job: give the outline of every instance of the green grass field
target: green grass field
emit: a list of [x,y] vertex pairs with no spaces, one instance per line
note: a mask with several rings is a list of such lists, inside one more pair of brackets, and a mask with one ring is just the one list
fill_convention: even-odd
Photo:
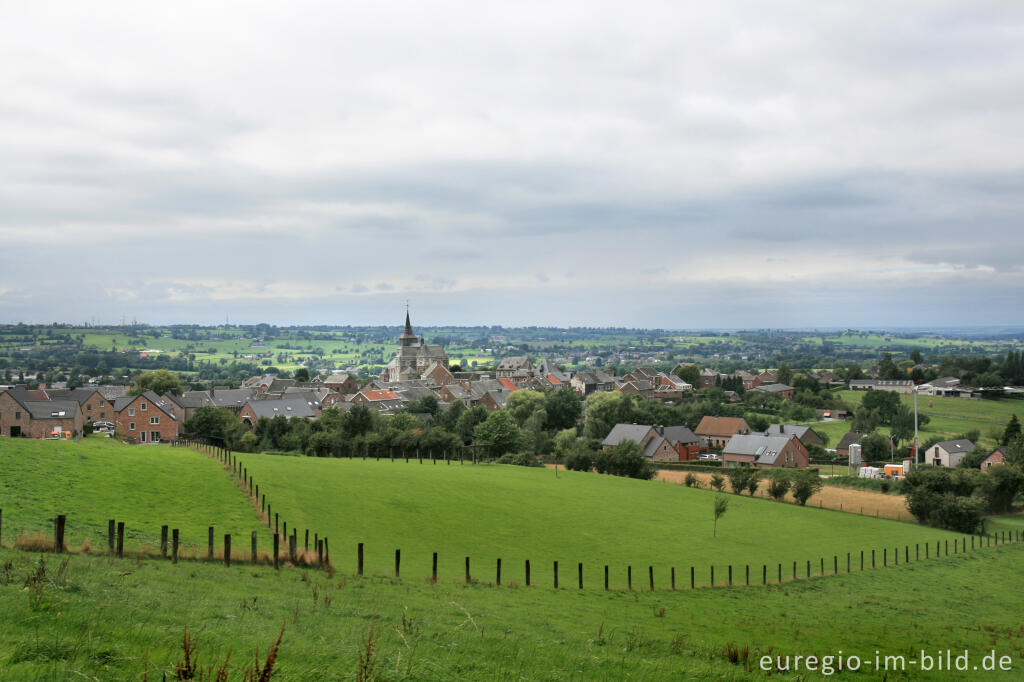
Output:
[[247,544],[251,531],[258,530],[260,547],[268,548],[272,536],[259,522],[247,498],[217,462],[197,452],[167,445],[131,446],[95,436],[75,442],[0,439],[0,507],[3,511],[4,544],[10,544],[19,533],[44,533],[52,537],[52,519],[59,514],[67,514],[66,544],[77,547],[88,537],[94,549],[106,546],[107,520],[112,518],[126,523],[126,546],[137,548],[144,543],[158,548],[161,524],[180,529],[183,546],[206,546],[209,525],[214,525],[219,548],[223,534],[231,533]]
[[[1000,435],[1013,414],[1024,417],[1024,401],[1014,400],[976,400],[963,398],[918,396],[918,412],[929,416],[930,422],[926,427],[921,429],[921,439],[925,440],[932,436],[937,435],[952,437],[978,428],[982,437],[979,445],[991,449],[997,444],[993,437],[997,430]],[[840,391],[840,397],[846,402],[855,406],[859,406],[866,391]],[[901,395],[902,402],[913,409],[913,395]],[[837,440],[831,442],[833,447]]]
[[[897,655],[917,657],[919,650],[968,649],[976,662],[991,650],[1011,657],[1013,670],[983,678],[1018,679],[1024,657],[1018,565],[1024,556],[1024,544],[980,549],[970,554],[914,561],[916,543],[952,543],[963,536],[901,523],[728,495],[730,506],[712,538],[711,491],[589,474],[494,465],[342,460],[239,454],[288,523],[329,534],[335,572],[197,561],[119,560],[100,554],[71,556],[63,570],[60,556],[45,554],[46,573],[34,581],[41,555],[0,547],[0,680],[173,678],[184,625],[200,634],[196,656],[202,666],[218,666],[229,652],[233,680],[258,648],[263,655],[287,621],[274,680],[356,679],[371,627],[376,635],[371,679],[405,680],[498,679],[764,679],[757,662],[762,655]],[[25,527],[20,520],[68,513],[70,538],[104,532],[109,516],[128,520],[132,543],[154,543],[161,523],[174,524],[203,541],[207,525],[243,535],[260,526],[249,503],[217,461],[183,448],[126,446],[92,437],[79,443],[4,440],[0,446],[0,508],[4,508],[4,543],[9,548],[17,531],[50,531],[46,521]],[[718,588],[689,590],[689,565],[694,565],[699,589],[714,564]],[[1024,516],[995,518],[992,530],[1024,530]],[[355,576],[355,543],[366,542],[367,576]],[[889,678],[949,679],[945,673],[921,674],[914,668]],[[775,583],[782,562],[784,584],[761,587],[760,564],[769,564],[768,580]],[[429,582],[431,551],[440,552],[439,582]],[[522,558],[533,560],[533,588],[524,587]],[[893,552],[907,544],[911,560],[892,567]],[[402,548],[402,578],[392,575],[395,548]],[[553,590],[551,562],[560,561],[561,589]],[[464,556],[472,556],[473,584],[464,583]],[[576,561],[584,562],[584,591],[576,588]],[[612,592],[602,590],[604,563],[610,564]],[[495,558],[503,558],[502,586],[495,586]],[[669,565],[677,567],[677,591],[669,590]],[[633,565],[633,590],[626,590],[625,565]],[[648,590],[647,565],[655,567],[655,591]],[[728,564],[733,564],[735,587],[725,587]],[[754,586],[742,587],[748,562]],[[838,556],[840,575],[833,576],[832,556]],[[847,551],[852,552],[851,574],[845,574]],[[859,551],[864,549],[867,565],[860,571]],[[882,569],[883,547],[891,565]],[[872,548],[879,568],[871,571]],[[791,580],[795,560],[800,580]]]
[[465,556],[470,556],[474,574],[491,575],[496,559],[502,558],[507,580],[524,581],[524,560],[531,559],[534,581],[550,586],[554,562],[559,561],[565,581],[571,579],[579,561],[593,575],[608,563],[613,585],[625,586],[627,566],[633,566],[634,584],[653,564],[659,583],[667,583],[671,565],[682,571],[696,565],[704,581],[712,563],[723,578],[730,563],[736,566],[815,561],[824,556],[902,545],[954,536],[919,526],[729,495],[729,508],[718,524],[717,537],[713,537],[713,492],[659,482],[648,482],[587,473],[549,470],[509,466],[336,459],[299,458],[256,454],[238,455],[274,504],[274,510],[302,532],[306,527],[330,538],[332,562],[342,570],[355,567],[357,542],[364,543],[368,573],[392,574],[395,549],[401,549],[404,569],[417,576],[429,575],[432,553],[439,552],[439,573],[452,578],[463,574]]
[[[3,615],[3,636],[0,640],[0,680],[129,679],[173,679],[185,626],[199,635],[194,657],[203,668],[219,666],[230,651],[231,680],[238,680],[258,649],[262,659],[285,623],[273,680],[356,680],[371,628],[376,635],[370,680],[578,679],[624,680],[767,679],[760,667],[760,656],[855,656],[863,662],[861,672],[835,674],[836,679],[1020,679],[1024,658],[1024,633],[1019,624],[1024,601],[1019,586],[1019,563],[1024,557],[1023,545],[1009,545],[960,555],[823,578],[786,582],[781,585],[671,591],[604,592],[598,589],[517,589],[444,581],[431,585],[419,578],[379,579],[295,569],[282,571],[238,565],[228,568],[203,562],[174,565],[158,560],[140,562],[74,555],[61,576],[59,556],[45,555],[46,576],[29,589],[25,581],[39,566],[39,555],[0,549],[0,611]],[[970,665],[979,665],[990,650],[1009,658],[1010,671],[924,672],[909,661],[947,649],[970,652]],[[905,671],[874,672],[875,655],[904,657]],[[803,672],[772,675],[784,679],[819,679],[820,674]]]

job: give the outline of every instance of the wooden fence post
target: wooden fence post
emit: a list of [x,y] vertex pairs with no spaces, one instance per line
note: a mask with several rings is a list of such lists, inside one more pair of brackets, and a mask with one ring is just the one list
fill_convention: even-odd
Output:
[[323,566],[323,542],[318,540],[315,544],[316,544],[317,558],[317,568],[322,570]]
[[437,574],[438,556],[437,552],[433,552],[432,565],[432,581],[436,583],[437,579]]
[[276,532],[273,537],[273,563],[275,570],[279,569],[279,549],[280,537]]
[[330,559],[328,537],[326,536],[322,539],[324,550],[324,561],[327,566],[330,566]]
[[117,527],[117,541],[116,554],[118,558],[124,557],[123,556],[124,532],[125,526],[124,522],[118,522]]
[[108,522],[108,551],[113,554],[115,550],[115,520],[111,518]]
[[749,564],[745,566],[745,582],[746,586],[749,586],[750,582],[750,576],[749,578],[750,570],[750,569]]
[[806,578],[810,578],[811,575],[810,562],[811,561],[807,560],[806,565]]
[[178,564],[179,544],[179,529],[176,528],[172,530],[172,564]]
[[[653,566],[649,566],[649,587],[650,591],[654,591],[654,581]],[[730,568],[730,574],[731,572],[731,566]]]
[[767,584],[766,577],[767,567],[766,569],[766,564],[763,564],[762,569],[762,585],[766,585]]
[[251,560],[253,564],[257,563],[258,559],[257,544],[257,532],[252,530],[251,537]]
[[781,584],[782,580],[782,565],[780,562],[778,565],[778,583]]
[[161,528],[160,550],[162,558],[167,558],[168,554],[168,536],[169,526],[163,525]]
[[609,588],[609,569],[608,565],[604,565],[604,589],[607,591]]
[[851,559],[850,552],[847,552],[847,557],[846,555],[847,561],[847,573],[849,574],[851,571]]
[[290,537],[288,541],[289,549],[289,559],[292,564],[297,564],[297,537],[294,533]]
[[501,578],[501,558],[497,558],[496,563],[496,585],[500,587],[502,585]]
[[364,544],[360,542],[357,547],[357,575],[362,577],[364,568]]
[[582,562],[578,562],[578,589],[583,590],[583,566]]
[[2,525],[3,527],[2,520],[2,509],[0,509],[0,547],[2,547]]
[[690,576],[691,589],[695,589],[695,567],[691,565]]
[[[670,572],[671,578],[671,590],[676,590],[675,568],[673,565]],[[749,581],[749,565],[748,567],[748,583]]]
[[208,559],[213,559],[214,555],[214,527],[210,526],[208,529]]
[[730,563],[728,566],[728,585],[732,587],[732,566]]
[[714,565],[710,565],[710,582],[709,586],[714,587],[715,585],[714,570]]
[[470,557],[466,555],[465,560],[465,579],[466,583],[471,583],[470,564]]
[[231,561],[231,534],[224,534],[224,563],[226,567],[230,567]]
[[64,540],[66,520],[66,515],[59,515],[56,517],[55,530],[55,541],[54,552],[61,553],[65,550]]
[[395,549],[395,576],[396,578],[400,577],[400,549]]
[[308,551],[309,549],[309,528],[305,529],[304,551]]
[[834,569],[833,574],[836,575],[838,574],[838,558],[835,554],[834,557]]
[[627,566],[627,579],[628,589],[631,590],[632,588],[632,580],[631,578],[632,574],[631,570],[631,566]]
[[528,588],[531,584],[531,573],[530,560],[526,558],[525,563],[525,583]]

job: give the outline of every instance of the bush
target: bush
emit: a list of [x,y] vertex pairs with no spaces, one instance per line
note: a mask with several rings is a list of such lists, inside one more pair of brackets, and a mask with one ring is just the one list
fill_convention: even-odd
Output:
[[569,455],[565,459],[565,465],[568,470],[581,471],[590,471],[594,465],[594,459],[592,455],[586,452],[579,452]]
[[684,483],[686,487],[701,487],[699,479],[692,472],[688,473],[684,479]]
[[720,492],[724,489],[724,477],[718,473],[712,474],[710,483],[711,487]]
[[790,487],[790,482],[789,477],[783,472],[773,471],[769,473],[768,494],[777,501],[783,500]]
[[641,446],[636,441],[624,441],[608,450],[603,450],[597,453],[594,459],[594,465],[598,473],[607,473],[613,475],[649,480],[653,478],[656,472],[654,465],[643,454]]
[[726,474],[730,486],[734,494],[740,494],[746,489],[747,483],[754,469],[748,467],[734,467],[727,470]]
[[528,453],[508,453],[498,459],[496,463],[532,467],[539,467],[543,466],[539,459],[535,455]]
[[796,500],[801,506],[805,505],[808,499],[821,490],[822,486],[822,481],[816,472],[809,471],[805,470],[794,476],[791,484],[793,495]]
[[933,512],[932,520],[936,526],[962,533],[973,533],[983,530],[983,514],[985,510],[986,504],[983,500],[947,493],[941,496],[939,505]]

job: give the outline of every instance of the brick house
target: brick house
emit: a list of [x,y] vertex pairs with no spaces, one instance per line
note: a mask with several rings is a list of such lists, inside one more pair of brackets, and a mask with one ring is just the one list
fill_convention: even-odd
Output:
[[733,435],[747,435],[752,431],[743,418],[705,416],[693,432],[702,439],[705,447],[723,447]]
[[113,422],[115,416],[113,402],[106,397],[98,388],[77,388],[67,392],[62,398],[76,401],[80,404],[86,424],[95,421],[108,421]]
[[444,386],[455,382],[454,377],[450,370],[441,363],[435,361],[430,364],[421,376],[422,379],[432,381],[439,386]]
[[976,446],[970,440],[964,439],[956,439],[958,440],[944,441],[940,442],[928,449],[925,453],[925,463],[948,467],[956,467],[965,456],[974,450]]
[[350,374],[342,372],[341,373],[335,372],[323,380],[323,386],[342,395],[348,395],[356,393],[359,387],[355,378]]
[[754,387],[750,390],[767,393],[780,396],[791,402],[795,394],[795,388],[784,384],[774,383],[769,384],[762,384]]
[[55,432],[59,434],[69,433],[73,436],[80,434],[85,422],[80,404],[74,400],[39,400],[34,398],[49,397],[36,391],[31,393],[23,388],[14,388],[0,394],[0,435],[12,437],[44,438],[52,436]]
[[752,466],[758,468],[806,468],[809,464],[809,455],[807,449],[796,436],[767,436],[760,434],[734,435],[722,450],[722,467]]
[[115,400],[115,430],[135,444],[167,442],[177,440],[181,430],[181,425],[176,416],[172,404],[159,396],[149,389],[138,396],[124,396]]
[[1005,464],[1006,448],[1001,446],[993,450],[991,454],[981,463],[980,468],[982,472],[986,472],[990,468],[996,465]]
[[620,423],[616,425],[602,443],[604,449],[612,448],[626,440],[637,442],[644,448],[644,455],[654,461],[686,461],[698,458],[700,449],[698,437],[684,425],[666,427]]

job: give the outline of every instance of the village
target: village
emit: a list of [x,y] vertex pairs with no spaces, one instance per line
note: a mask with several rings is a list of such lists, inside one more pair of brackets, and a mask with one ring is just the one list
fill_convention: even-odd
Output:
[[[236,387],[173,391],[134,390],[132,385],[87,385],[75,388],[13,385],[0,394],[0,433],[4,437],[77,438],[88,432],[109,433],[137,445],[172,442],[190,435],[186,425],[201,408],[224,408],[250,430],[263,421],[277,418],[317,420],[329,409],[345,414],[358,407],[385,418],[408,411],[425,419],[459,402],[461,411],[481,408],[489,414],[504,409],[513,395],[521,391],[570,393],[581,413],[575,425],[583,426],[583,402],[597,394],[616,394],[669,406],[695,399],[698,392],[717,406],[696,414],[691,424],[619,423],[587,431],[607,450],[629,440],[638,445],[647,460],[659,463],[688,462],[721,467],[802,468],[829,461],[847,463],[858,469],[853,475],[901,479],[915,460],[945,467],[955,467],[979,445],[963,437],[937,441],[897,462],[897,454],[890,443],[892,463],[871,467],[860,444],[867,435],[850,428],[829,448],[829,435],[815,423],[855,422],[853,410],[830,407],[793,409],[802,423],[768,423],[760,414],[744,419],[743,409],[753,406],[771,413],[773,405],[782,405],[780,419],[799,391],[808,385],[904,395],[979,398],[984,392],[961,384],[956,377],[940,377],[927,382],[871,378],[845,380],[831,371],[806,372],[797,377],[787,368],[725,373],[680,364],[668,372],[641,364],[617,376],[596,368],[567,372],[551,361],[524,355],[503,357],[492,371],[467,371],[451,365],[444,345],[429,344],[414,332],[408,312],[397,352],[379,376],[361,381],[356,373],[343,371],[303,372],[290,379],[271,373],[248,377]],[[1005,443],[993,448],[979,465],[982,471],[1005,460]],[[536,455],[550,455],[551,443],[533,450]],[[801,389],[779,380],[801,384]]]

